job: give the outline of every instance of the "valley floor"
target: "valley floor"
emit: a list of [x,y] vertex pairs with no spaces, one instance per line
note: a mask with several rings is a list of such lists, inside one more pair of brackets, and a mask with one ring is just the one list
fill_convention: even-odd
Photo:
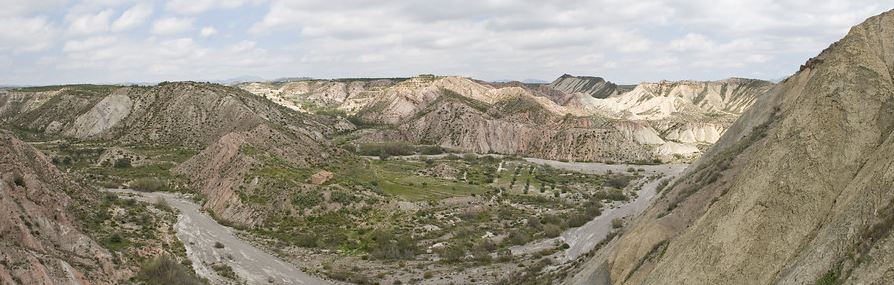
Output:
[[[197,274],[217,284],[248,282],[254,284],[328,284],[329,282],[300,271],[296,267],[311,268],[308,272],[321,273],[313,267],[319,267],[321,262],[318,257],[331,255],[310,251],[273,249],[239,231],[222,225],[200,210],[199,206],[178,194],[163,192],[140,192],[122,189],[108,189],[107,191],[149,202],[157,202],[162,199],[181,212],[176,226],[177,234],[187,249],[187,254]],[[660,184],[679,174],[686,168],[686,164],[664,165],[636,165],[564,162],[529,158],[524,158],[525,162],[537,165],[547,165],[557,169],[595,175],[608,175],[625,172],[635,168],[639,178],[630,183],[631,187],[639,187],[632,202],[609,202],[602,214],[579,227],[568,228],[559,237],[543,238],[509,248],[512,256],[536,260],[545,253],[558,267],[567,267],[573,261],[597,247],[604,239],[612,237],[618,229],[617,221],[630,219],[643,211],[655,195]],[[492,273],[501,266],[519,267],[512,262],[502,264],[498,263],[468,271],[470,275],[458,276],[459,280],[482,277]],[[426,281],[448,284],[458,279],[452,278]],[[286,255],[281,259],[268,253],[272,250]],[[396,278],[403,269],[396,268],[390,272]],[[407,156],[390,158],[412,160],[420,157]],[[512,170],[504,168],[504,162],[500,162],[498,172]],[[425,263],[428,271],[437,263]],[[494,280],[506,279],[506,276],[497,275]],[[258,244],[266,249],[260,249],[251,243]],[[503,159],[502,155],[493,155],[497,159]],[[444,158],[439,156],[430,156],[426,158]],[[362,266],[353,269],[366,270]],[[510,272],[515,268],[505,268]]]
[[[302,272],[286,262],[246,242],[234,235],[234,230],[218,223],[208,215],[200,211],[200,207],[191,201],[187,200],[176,194],[161,192],[141,192],[125,189],[110,189],[106,191],[122,195],[133,196],[140,200],[153,203],[163,198],[170,206],[180,211],[176,228],[178,238],[183,242],[186,248],[188,257],[198,275],[209,280],[214,284],[238,284],[244,281],[250,284],[305,284],[310,285],[331,283]],[[220,275],[228,275],[221,272],[234,272],[237,278],[228,278]]]

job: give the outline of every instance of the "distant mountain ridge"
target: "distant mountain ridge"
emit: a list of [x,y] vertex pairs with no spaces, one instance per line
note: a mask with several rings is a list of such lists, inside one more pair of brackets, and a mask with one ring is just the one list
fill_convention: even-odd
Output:
[[[311,113],[335,109],[360,124],[389,125],[395,128],[358,130],[359,141],[393,140],[434,144],[466,151],[505,153],[565,160],[620,161],[649,160],[657,158],[674,159],[696,155],[717,139],[740,112],[774,84],[765,81],[745,79],[731,79],[712,82],[692,81],[645,83],[635,86],[619,86],[598,77],[578,77],[565,74],[548,85],[516,82],[489,82],[460,77],[426,75],[407,79],[301,80],[272,83],[258,82],[241,84],[236,86],[295,110]],[[449,113],[455,116],[442,117]]]

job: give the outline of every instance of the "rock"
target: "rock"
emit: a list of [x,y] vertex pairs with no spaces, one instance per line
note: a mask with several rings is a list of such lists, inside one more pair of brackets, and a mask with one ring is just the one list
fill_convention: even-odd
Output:
[[332,178],[334,174],[331,172],[323,170],[320,171],[312,175],[309,180],[311,184],[317,185],[321,185],[325,183]]

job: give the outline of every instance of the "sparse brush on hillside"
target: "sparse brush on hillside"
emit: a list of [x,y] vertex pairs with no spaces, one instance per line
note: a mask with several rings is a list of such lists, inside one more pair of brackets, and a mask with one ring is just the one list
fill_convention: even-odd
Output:
[[168,189],[167,185],[162,180],[155,178],[140,178],[130,183],[130,188],[137,191],[146,192],[151,192],[164,191]]
[[177,262],[170,257],[164,255],[155,258],[145,263],[135,277],[135,279],[141,281],[147,285],[166,285],[170,284],[191,285],[203,285],[208,283],[204,280],[199,278],[187,267]]
[[390,156],[394,156],[411,155],[415,154],[415,148],[411,145],[407,143],[401,142],[391,142],[387,143],[374,143],[362,144],[358,145],[357,149],[357,153],[361,155],[370,156],[378,156],[384,154]]

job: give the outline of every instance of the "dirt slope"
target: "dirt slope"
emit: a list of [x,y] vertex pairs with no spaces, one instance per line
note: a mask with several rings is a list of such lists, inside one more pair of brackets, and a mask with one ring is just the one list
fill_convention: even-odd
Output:
[[886,12],[852,28],[847,36],[805,64],[797,74],[778,85],[749,109],[697,163],[612,246],[612,250],[591,260],[589,268],[602,264],[602,270],[584,271],[571,281],[597,280],[607,275],[614,284],[812,284],[819,281],[852,284],[891,284],[894,280],[894,236],[890,233],[894,222],[894,155],[894,137],[894,76],[894,12]]

